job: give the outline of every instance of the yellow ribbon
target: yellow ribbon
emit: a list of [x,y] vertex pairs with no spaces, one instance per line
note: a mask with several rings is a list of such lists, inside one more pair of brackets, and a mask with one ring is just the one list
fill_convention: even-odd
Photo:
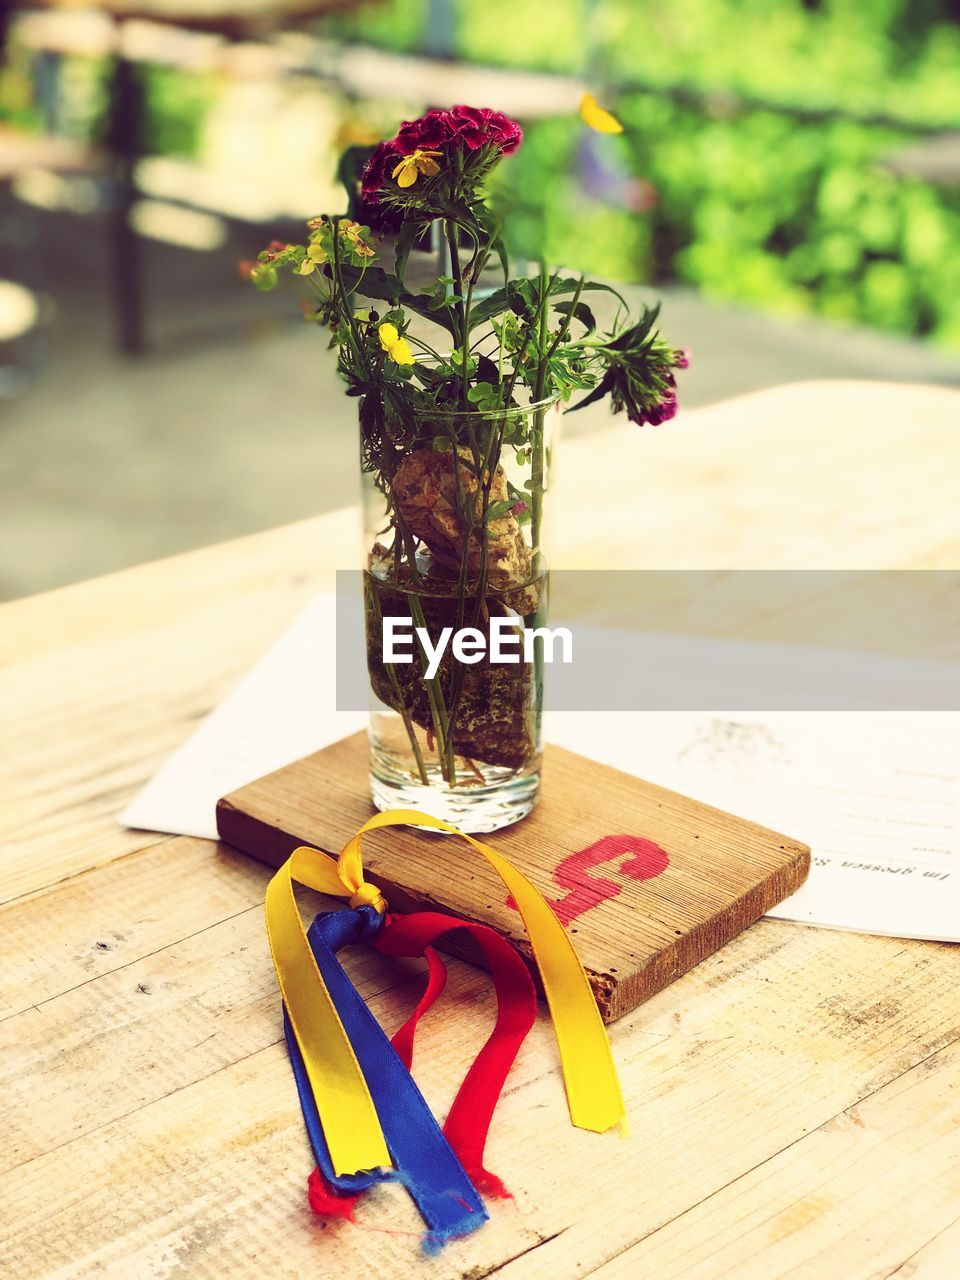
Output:
[[624,1125],[625,1113],[619,1083],[604,1028],[590,985],[570,940],[554,914],[532,883],[495,850],[446,822],[418,811],[393,810],[373,815],[344,846],[338,862],[307,846],[299,847],[271,880],[266,895],[267,932],[281,990],[312,1088],[335,1172],[340,1175],[392,1164],[373,1102],[351,1045],[317,967],[294,897],[293,881],[327,894],[348,897],[352,906],[367,904],[384,913],[387,906],[379,889],[363,879],[362,838],[367,831],[398,825],[426,827],[461,837],[493,866],[516,902],[530,939],[551,1013],[560,1056],[571,1119],[575,1126],[597,1132]]
[[268,940],[287,1013],[302,1055],[335,1172],[339,1175],[393,1166],[366,1081],[313,955],[294,895],[294,881],[326,894],[345,896],[359,892],[359,883],[352,889],[340,875],[337,863],[321,852],[304,846],[297,848],[268,884],[265,907]]

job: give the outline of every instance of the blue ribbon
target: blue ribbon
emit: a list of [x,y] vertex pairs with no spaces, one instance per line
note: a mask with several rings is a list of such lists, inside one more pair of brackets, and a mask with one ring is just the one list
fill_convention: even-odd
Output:
[[307,1130],[319,1168],[329,1183],[340,1191],[356,1194],[381,1181],[398,1180],[404,1183],[430,1230],[423,1244],[428,1253],[437,1251],[447,1239],[473,1232],[487,1220],[487,1212],[478,1193],[443,1134],[411,1076],[336,958],[338,948],[374,936],[383,919],[372,907],[319,914],[306,934],[320,971],[364,1075],[396,1168],[342,1176],[335,1175],[300,1050],[284,1009],[285,1036]]

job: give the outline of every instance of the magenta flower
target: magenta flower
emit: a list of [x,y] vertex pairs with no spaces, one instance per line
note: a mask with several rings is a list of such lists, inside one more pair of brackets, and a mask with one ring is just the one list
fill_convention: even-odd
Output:
[[447,112],[433,108],[423,116],[413,121],[405,121],[400,127],[395,142],[402,152],[409,154],[418,149],[431,150],[441,147],[450,141],[451,131]]
[[660,402],[652,406],[633,411],[629,413],[630,420],[640,425],[660,425],[674,417],[679,409],[675,390],[670,390]]
[[417,151],[440,152],[451,147],[474,153],[486,148],[501,155],[512,154],[520,144],[523,135],[519,125],[501,112],[459,104],[448,110],[432,109],[416,120],[403,122],[395,138],[380,144],[368,160],[362,175],[362,194],[365,202],[376,203],[382,190],[387,186],[399,161]]
[[491,137],[494,142],[505,155],[513,153],[519,146],[523,137],[522,130],[518,123],[512,120],[501,112],[491,112],[487,122]]
[[471,151],[477,150],[490,140],[490,132],[488,124],[488,117],[491,113],[487,110],[458,104],[450,110],[449,115],[452,130],[457,141],[461,142]]

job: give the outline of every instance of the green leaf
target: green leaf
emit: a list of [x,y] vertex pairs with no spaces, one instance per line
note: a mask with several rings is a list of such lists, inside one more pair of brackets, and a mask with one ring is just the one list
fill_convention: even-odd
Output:
[[345,289],[349,292],[356,292],[367,298],[389,301],[396,305],[400,300],[404,292],[402,283],[397,276],[387,273],[378,267],[370,267],[365,272],[346,264],[341,264],[341,274]]
[[653,307],[645,307],[640,320],[634,325],[624,330],[606,345],[609,349],[621,351],[639,348],[645,342],[655,340],[657,335],[652,332],[660,311],[660,303]]
[[[528,277],[509,282],[505,287],[494,292],[474,307],[471,314],[471,330],[480,324],[486,322],[519,304],[531,310],[536,307],[539,294],[539,282]],[[575,293],[579,285],[582,291],[600,291],[608,293],[617,298],[626,309],[627,304],[619,292],[611,286],[598,282],[586,282],[581,286],[578,278],[567,277],[556,279],[550,291],[551,299]]]
[[417,360],[413,366],[408,366],[414,376],[418,378],[423,385],[431,389],[440,386],[446,379],[446,375],[441,371],[434,368],[422,361]]
[[484,514],[484,519],[486,523],[499,519],[511,512],[516,503],[515,499],[505,499],[489,504]]
[[347,293],[354,292],[368,298],[390,301],[394,306],[399,305],[439,325],[448,331],[452,336],[456,336],[456,316],[447,308],[435,309],[435,300],[428,294],[412,294],[407,292],[399,278],[374,266],[361,271],[347,264],[341,264],[341,273]]
[[471,331],[479,325],[488,321],[506,311],[512,310],[518,302],[527,302],[522,286],[530,286],[532,282],[528,280],[511,281],[504,287],[496,291],[472,307],[470,327]]
[[481,353],[477,356],[476,369],[477,382],[481,384],[488,384],[493,388],[499,389],[500,376],[497,364],[486,355]]
[[575,305],[571,302],[560,302],[555,305],[555,310],[563,316],[571,316],[578,321],[584,328],[587,333],[595,332],[596,327],[596,321],[592,311],[585,303],[579,302]]

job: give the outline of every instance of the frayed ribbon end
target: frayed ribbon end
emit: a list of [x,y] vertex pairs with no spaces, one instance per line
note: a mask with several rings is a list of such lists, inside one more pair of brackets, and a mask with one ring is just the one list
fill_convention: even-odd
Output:
[[308,1179],[307,1188],[308,1201],[314,1213],[322,1217],[339,1219],[354,1222],[354,1215],[360,1194],[342,1194],[335,1191],[325,1180],[318,1169],[314,1169]]

